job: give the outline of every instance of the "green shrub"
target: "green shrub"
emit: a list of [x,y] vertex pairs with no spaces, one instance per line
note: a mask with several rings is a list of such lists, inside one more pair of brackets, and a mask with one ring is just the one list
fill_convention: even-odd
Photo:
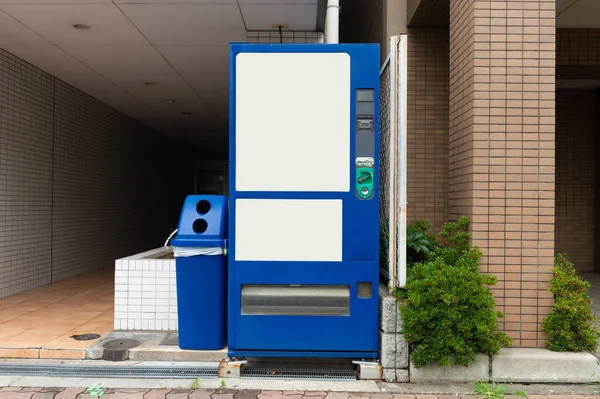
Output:
[[442,240],[441,246],[434,249],[425,262],[415,264],[408,274],[405,294],[406,299],[400,306],[404,323],[404,333],[412,349],[411,359],[416,368],[434,362],[441,366],[453,364],[468,366],[474,360],[477,353],[496,354],[502,346],[509,346],[510,338],[498,329],[497,317],[502,317],[501,313],[494,310],[495,302],[489,286],[496,284],[496,278],[479,272],[480,249],[476,248],[469,248],[468,218],[464,217],[457,222],[445,223],[440,236]]
[[423,233],[427,238],[427,239],[433,243],[435,244],[436,240],[435,234],[429,233],[430,225],[430,223],[426,220],[414,220],[409,224],[408,228],[413,230],[417,232]]
[[559,254],[555,257],[553,270],[554,276],[551,280],[549,289],[554,295],[554,301],[552,313],[545,317],[541,330],[546,333],[549,338],[546,344],[549,349],[555,351],[571,351],[578,352],[585,351],[594,352],[597,348],[597,341],[600,336],[600,331],[595,323],[596,318],[593,314],[591,306],[592,302],[588,294],[590,283],[580,278],[572,264],[563,255]]

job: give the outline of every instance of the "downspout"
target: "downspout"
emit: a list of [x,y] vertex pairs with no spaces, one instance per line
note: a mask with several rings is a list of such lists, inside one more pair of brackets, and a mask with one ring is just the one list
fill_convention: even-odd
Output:
[[325,43],[339,43],[339,15],[340,11],[339,0],[328,0],[326,12],[325,27]]

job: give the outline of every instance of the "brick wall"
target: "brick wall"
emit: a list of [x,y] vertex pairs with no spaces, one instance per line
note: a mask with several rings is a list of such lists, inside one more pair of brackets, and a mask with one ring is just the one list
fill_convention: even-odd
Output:
[[556,211],[555,244],[556,252],[565,254],[578,270],[583,272],[594,271],[595,243],[595,184],[596,180],[595,161],[596,133],[595,96],[594,90],[580,90],[558,89],[556,93]]
[[498,277],[498,284],[493,288],[498,308],[506,314],[501,327],[513,338],[513,347],[543,346],[545,337],[540,331],[540,325],[545,315],[551,310],[552,298],[547,289],[552,270],[554,250],[554,180],[555,0],[516,1],[451,0],[450,7],[449,214],[453,216],[467,215],[471,217],[472,242],[483,250],[482,269]]
[[116,258],[162,245],[173,224],[173,214],[166,209],[176,207],[181,199],[169,197],[168,173],[175,173],[178,163],[172,157],[169,142],[155,132],[5,51],[0,49],[0,298],[8,296],[95,268],[111,266]]
[[449,77],[448,28],[408,28],[408,122],[407,174],[408,202],[407,212],[409,222],[416,219],[426,219],[432,224],[432,232],[439,232],[443,223],[447,220],[448,154],[448,113],[449,95],[448,91]]

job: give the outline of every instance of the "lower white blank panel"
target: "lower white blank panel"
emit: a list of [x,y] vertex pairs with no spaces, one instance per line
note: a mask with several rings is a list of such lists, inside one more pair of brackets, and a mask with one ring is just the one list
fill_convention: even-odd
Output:
[[294,200],[272,199],[237,199],[235,215],[235,260],[247,261],[342,261],[342,200]]

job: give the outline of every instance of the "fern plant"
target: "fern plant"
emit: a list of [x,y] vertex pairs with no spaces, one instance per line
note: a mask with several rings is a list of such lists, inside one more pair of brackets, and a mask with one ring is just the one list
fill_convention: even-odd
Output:
[[409,227],[407,230],[406,238],[407,254],[407,260],[408,266],[420,262],[426,259],[433,251],[435,247],[435,243],[430,240],[423,232],[416,231]]

